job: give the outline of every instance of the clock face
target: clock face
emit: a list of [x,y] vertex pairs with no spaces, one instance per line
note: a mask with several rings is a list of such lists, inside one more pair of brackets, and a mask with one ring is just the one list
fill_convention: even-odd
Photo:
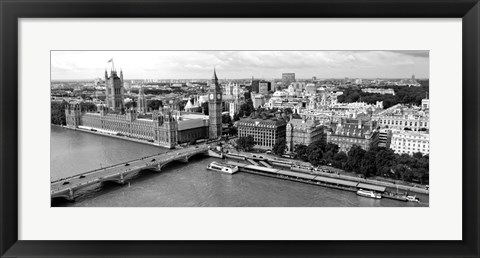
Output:
[[217,99],[221,99],[221,94],[217,94]]
[[214,98],[214,94],[210,94],[210,99],[213,100]]

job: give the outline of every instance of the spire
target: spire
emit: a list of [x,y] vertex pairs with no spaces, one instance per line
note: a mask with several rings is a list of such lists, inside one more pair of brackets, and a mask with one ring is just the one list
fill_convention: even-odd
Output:
[[216,70],[214,66],[214,73],[212,79],[213,80],[217,81],[218,79],[216,74]]

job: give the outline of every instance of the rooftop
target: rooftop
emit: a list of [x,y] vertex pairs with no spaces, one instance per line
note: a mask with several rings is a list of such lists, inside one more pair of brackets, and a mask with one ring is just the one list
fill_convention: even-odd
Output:
[[332,133],[333,135],[344,136],[360,138],[365,138],[366,136],[370,136],[372,132],[372,129],[369,124],[365,124],[361,123],[359,126],[359,123],[333,123],[332,126]]
[[248,118],[236,122],[237,126],[241,125],[245,126],[249,126],[268,127],[278,127],[286,125],[287,123],[285,120],[281,119],[270,119],[266,120],[260,119],[252,119]]

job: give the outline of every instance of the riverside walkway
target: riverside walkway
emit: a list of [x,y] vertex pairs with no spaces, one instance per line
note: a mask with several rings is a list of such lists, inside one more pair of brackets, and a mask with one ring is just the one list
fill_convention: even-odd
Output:
[[191,147],[169,151],[168,152],[141,158],[94,170],[57,180],[51,182],[51,198],[65,198],[69,200],[74,200],[79,190],[88,186],[108,181],[112,181],[124,185],[126,177],[142,170],[150,169],[156,171],[161,171],[162,167],[172,162],[177,161],[187,163],[192,156],[197,155],[209,155],[214,156],[219,155],[212,152],[207,145],[198,145]]
[[[228,158],[232,158],[240,160],[252,160],[255,162],[265,161],[276,166],[284,167],[288,168],[293,171],[303,173],[327,177],[335,179],[346,180],[355,182],[359,183],[363,183],[403,190],[405,191],[425,194],[429,194],[429,190],[422,188],[411,186],[399,184],[395,184],[388,182],[362,178],[357,177],[348,175],[333,173],[327,173],[320,171],[315,171],[310,163],[304,162],[297,160],[279,158],[272,155],[261,153],[256,153],[242,152],[230,150],[225,156]],[[251,162],[250,162],[253,165],[257,165]],[[312,168],[311,170],[308,168]]]

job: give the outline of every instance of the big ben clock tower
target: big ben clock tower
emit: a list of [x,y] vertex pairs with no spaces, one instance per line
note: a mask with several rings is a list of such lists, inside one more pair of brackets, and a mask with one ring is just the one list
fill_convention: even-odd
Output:
[[222,135],[222,94],[221,90],[216,73],[214,68],[214,73],[208,93],[209,113],[209,139],[216,139]]

